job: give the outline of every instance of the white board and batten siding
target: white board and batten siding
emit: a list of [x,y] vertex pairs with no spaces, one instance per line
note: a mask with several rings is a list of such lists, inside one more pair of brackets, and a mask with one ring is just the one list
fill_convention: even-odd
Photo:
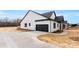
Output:
[[50,18],[52,19],[56,19],[54,18],[56,17],[54,13],[53,12]]
[[[59,30],[60,26],[59,28],[59,23],[55,22],[56,21],[51,21],[50,26],[51,26],[50,29],[51,29],[50,32],[53,32]],[[54,22],[56,24],[54,29]]]
[[[53,32],[59,30],[60,27],[59,26],[57,22],[53,21],[38,21],[40,22],[36,22],[36,24],[48,24],[48,32]],[[54,27],[54,22],[56,25],[55,29]],[[51,22],[51,23],[50,24],[50,22]]]
[[[35,13],[31,11],[27,14],[27,15],[23,20],[20,25],[21,25],[21,28],[25,29],[29,29],[36,30],[36,29],[35,26],[36,28],[35,20],[44,19],[48,19],[44,17]],[[26,22],[27,24],[27,27],[23,26],[25,25]],[[30,23],[31,26],[28,25]]]

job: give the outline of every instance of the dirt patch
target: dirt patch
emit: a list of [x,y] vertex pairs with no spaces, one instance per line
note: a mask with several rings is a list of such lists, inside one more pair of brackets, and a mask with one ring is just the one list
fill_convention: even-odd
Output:
[[71,30],[65,30],[69,33],[66,35],[61,36],[63,35],[56,35],[52,33],[53,34],[49,34],[38,36],[38,39],[44,41],[48,43],[54,44],[60,47],[67,48],[79,48],[79,29],[78,31],[79,28],[76,29],[75,27],[73,31],[73,29]]
[[67,29],[69,30],[79,30],[79,27],[71,27],[69,28]]
[[22,32],[33,31],[28,29],[23,29],[16,27],[0,27],[0,32]]
[[79,48],[79,42],[69,39],[67,36],[61,36],[57,35],[59,36],[54,35],[56,36],[49,34],[45,35],[42,35],[38,37],[41,41],[46,41],[44,42],[50,43],[63,48],[71,48],[76,47],[74,48]]
[[17,30],[17,27],[0,27],[0,32],[21,32]]
[[79,37],[68,37],[71,39],[75,41],[78,41],[79,43]]
[[28,31],[34,31],[29,29],[24,29],[17,27],[17,29],[16,30],[25,32]]

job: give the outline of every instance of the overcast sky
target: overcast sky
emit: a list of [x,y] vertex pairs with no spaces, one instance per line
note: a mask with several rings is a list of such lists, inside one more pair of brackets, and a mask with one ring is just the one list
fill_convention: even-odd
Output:
[[[79,10],[33,10],[39,13],[44,13],[50,11],[55,11],[57,16],[63,15],[65,20],[66,20],[70,23],[79,23]],[[18,18],[22,19],[27,12],[29,10],[0,10],[0,18],[3,18],[8,17],[10,19],[14,19]]]

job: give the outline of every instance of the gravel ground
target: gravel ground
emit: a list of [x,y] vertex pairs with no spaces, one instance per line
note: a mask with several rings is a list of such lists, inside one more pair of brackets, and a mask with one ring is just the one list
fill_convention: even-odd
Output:
[[38,40],[36,37],[40,35],[47,34],[46,32],[30,31],[32,32],[0,32],[0,48],[52,48],[57,46],[53,45],[52,45],[48,43]]

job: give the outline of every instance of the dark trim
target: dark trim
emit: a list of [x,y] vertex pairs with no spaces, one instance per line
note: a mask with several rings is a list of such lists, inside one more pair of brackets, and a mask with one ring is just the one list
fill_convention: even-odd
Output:
[[41,14],[31,10],[29,10],[35,13],[44,17],[48,19],[51,19]]
[[[52,11],[52,15],[54,13],[56,19],[56,15],[55,11]],[[50,18],[52,16],[51,14]]]
[[27,23],[25,23],[24,27],[27,27]]
[[[37,14],[42,16],[48,19],[35,20],[35,22],[42,21],[46,21],[50,20],[58,22],[59,21],[57,21],[54,19],[52,19],[41,14],[31,10],[29,10],[25,15],[20,22],[21,24],[22,21],[27,15],[30,11]],[[56,15],[55,11],[52,11],[52,13],[54,13],[56,19]]]
[[53,27],[55,30],[56,26],[56,23],[53,23]]
[[55,16],[56,19],[56,15],[55,11],[53,11]]
[[20,22],[21,24],[22,21],[27,15],[30,11],[37,14],[42,16],[48,19],[51,19],[41,14],[31,10],[29,10],[25,15]]
[[51,19],[43,19],[39,20],[35,20],[35,22],[44,21],[49,21]]
[[22,21],[27,15],[30,11],[30,9],[25,15],[20,22],[21,24]]
[[58,22],[58,21],[51,19],[42,19],[38,20],[35,20],[35,22],[44,21],[53,21]]

